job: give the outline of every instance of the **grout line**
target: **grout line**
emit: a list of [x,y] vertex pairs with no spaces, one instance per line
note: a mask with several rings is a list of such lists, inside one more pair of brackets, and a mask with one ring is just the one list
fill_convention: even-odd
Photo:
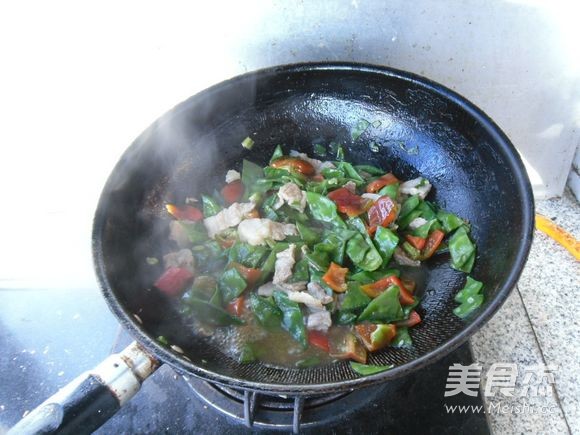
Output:
[[[525,314],[530,324],[534,337],[536,343],[538,348],[544,365],[546,366],[548,365],[542,348],[539,341],[537,334],[527,308],[519,287],[519,282],[516,286],[517,292],[524,308]],[[552,388],[556,401],[562,413],[569,434],[572,435],[572,431],[567,418],[565,410],[563,408],[561,400],[556,385],[556,381],[555,379]]]

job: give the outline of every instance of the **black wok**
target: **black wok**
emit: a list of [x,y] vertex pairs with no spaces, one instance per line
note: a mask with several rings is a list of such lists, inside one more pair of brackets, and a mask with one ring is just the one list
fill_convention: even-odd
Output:
[[[223,82],[188,99],[164,115],[137,138],[115,167],[103,191],[94,219],[93,248],[96,272],[109,307],[147,352],[181,372],[234,387],[295,395],[338,392],[386,381],[426,366],[461,345],[495,313],[514,287],[526,260],[533,234],[533,197],[525,169],[514,147],[493,121],[467,100],[439,84],[409,73],[367,65],[336,63],[291,65],[254,72]],[[311,154],[314,143],[342,142],[349,161],[380,166],[407,180],[423,174],[434,186],[429,199],[470,221],[478,252],[472,276],[485,283],[485,302],[474,316],[465,322],[452,315],[454,295],[463,284],[465,275],[450,268],[446,257],[436,257],[425,266],[423,298],[420,311],[423,323],[411,331],[414,345],[411,349],[388,349],[370,356],[370,364],[396,364],[392,370],[362,378],[354,373],[346,362],[305,369],[274,368],[258,363],[242,365],[188,327],[164,298],[150,288],[160,271],[144,262],[145,257],[160,257],[172,248],[167,241],[167,226],[161,218],[165,201],[180,202],[222,185],[225,172],[232,167],[239,170],[243,157],[265,165],[277,144]],[[380,127],[369,129],[355,142],[349,132],[359,119],[382,122]],[[155,341],[160,334],[185,351],[185,356]],[[249,152],[239,142],[250,135],[257,145]],[[377,153],[368,146],[371,142],[379,146]]]

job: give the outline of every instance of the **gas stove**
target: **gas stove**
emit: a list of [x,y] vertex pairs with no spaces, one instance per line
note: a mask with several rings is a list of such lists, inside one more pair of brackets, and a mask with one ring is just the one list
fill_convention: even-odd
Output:
[[[145,382],[138,394],[110,420],[97,431],[97,435],[120,434],[196,433],[201,434],[293,433],[316,434],[336,433],[345,434],[401,433],[408,434],[443,434],[452,433],[489,434],[490,430],[484,413],[447,413],[444,405],[482,405],[481,397],[461,395],[445,398],[444,394],[449,365],[456,363],[467,365],[473,361],[469,345],[464,345],[437,362],[423,369],[381,385],[332,396],[316,396],[300,399],[242,391],[213,384],[177,373],[170,366],[163,366]],[[100,362],[107,354],[120,351],[133,340],[118,325],[96,290],[3,290],[0,308],[0,345],[3,351],[0,355],[0,433],[17,422],[27,410],[32,409],[77,375]]]

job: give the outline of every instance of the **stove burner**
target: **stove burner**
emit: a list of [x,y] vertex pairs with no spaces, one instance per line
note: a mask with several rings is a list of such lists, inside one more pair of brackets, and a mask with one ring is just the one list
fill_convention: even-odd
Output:
[[189,385],[200,399],[221,413],[250,428],[266,429],[289,430],[297,434],[301,428],[307,428],[335,422],[341,411],[347,412],[354,411],[372,401],[384,387],[374,387],[337,394],[302,397],[298,396],[280,396],[266,393],[242,390],[214,384],[195,378],[184,377]]

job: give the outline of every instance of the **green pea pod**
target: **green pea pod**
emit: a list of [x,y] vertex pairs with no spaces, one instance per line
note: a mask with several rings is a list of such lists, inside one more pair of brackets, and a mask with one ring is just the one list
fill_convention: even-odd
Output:
[[293,270],[293,274],[289,282],[299,282],[304,281],[309,282],[309,264],[307,259],[303,258],[295,264]]
[[441,224],[445,233],[449,233],[463,225],[464,221],[454,214],[441,210],[437,214],[437,218]]
[[242,349],[239,357],[238,360],[241,364],[247,364],[253,362],[255,362],[257,359],[254,351],[250,345],[246,344],[247,345],[244,345]]
[[327,153],[326,147],[321,144],[315,144],[313,147],[314,154],[318,156],[319,157],[325,157]]
[[357,171],[350,163],[346,162],[340,162],[338,166],[338,168],[342,170],[345,174],[345,178],[347,178],[353,181],[358,185],[362,185],[365,181]]
[[354,167],[360,174],[360,172],[364,172],[372,176],[383,175],[386,173],[383,169],[370,165],[355,165]]
[[320,241],[322,235],[317,231],[300,222],[296,222],[296,226],[299,233],[303,241],[308,245],[312,245]]
[[410,244],[410,243],[406,241],[402,244],[402,248],[408,256],[410,258],[413,260],[419,260],[421,256],[421,251],[420,251]]
[[240,273],[234,267],[225,271],[220,278],[218,283],[218,287],[221,293],[223,303],[227,304],[239,296],[240,296],[247,286],[247,283]]
[[327,253],[319,250],[314,250],[314,251],[307,253],[305,256],[309,263],[309,265],[319,272],[323,272],[327,270],[329,266],[330,262],[329,257]]
[[417,210],[421,211],[420,217],[424,218],[425,220],[430,221],[434,219],[436,219],[436,214],[434,208],[434,207],[430,202],[426,201],[421,201],[417,208]]
[[480,307],[484,300],[484,296],[480,294],[475,294],[477,295],[467,297],[467,299],[452,311],[455,315],[461,318],[465,318],[467,317],[478,308]]
[[400,184],[398,183],[395,183],[385,186],[377,192],[382,196],[387,196],[394,200],[396,200],[398,196],[399,188]]
[[373,271],[379,268],[382,264],[383,260],[369,236],[367,232],[363,221],[359,218],[353,218],[348,221],[350,226],[360,232],[351,237],[347,243],[346,248],[346,253],[356,266],[367,271]]
[[347,290],[343,301],[340,310],[343,312],[349,312],[358,311],[366,307],[372,300],[360,289],[360,284],[356,282],[347,282]]
[[317,193],[311,192],[306,192],[308,205],[312,216],[317,220],[331,224],[336,227],[344,228],[347,226],[338,214],[335,203],[331,200]]
[[260,179],[264,177],[264,172],[262,168],[256,164],[250,161],[244,159],[242,163],[242,172],[241,177],[242,183],[245,187],[244,191],[244,198],[247,199],[253,192],[258,191],[262,189],[256,190],[257,182]]
[[413,220],[421,216],[422,212],[421,210],[417,209],[415,209],[402,218],[400,216],[397,222],[399,226],[399,229],[402,230],[406,229]]
[[220,212],[222,208],[218,202],[214,199],[211,197],[206,195],[202,195],[203,212],[204,216],[204,217],[208,217],[213,216]]
[[463,226],[456,230],[449,240],[449,248],[451,256],[453,268],[459,270],[469,273],[473,265],[475,250],[475,246],[470,240],[465,227]]
[[404,319],[404,315],[403,310],[399,301],[399,296],[400,290],[398,286],[391,286],[368,304],[358,319],[359,322],[366,321],[387,323]]
[[418,207],[421,200],[417,194],[406,199],[402,205],[399,215],[399,220],[401,220]]
[[221,308],[216,306],[209,302],[193,297],[191,297],[184,301],[186,305],[186,312],[194,315],[197,319],[216,326],[239,325],[245,324],[242,320],[231,315]]
[[427,238],[431,232],[435,230],[435,229],[439,229],[442,227],[437,219],[432,219],[418,228],[412,231],[411,234],[414,236],[423,238]]
[[260,245],[255,246],[242,242],[236,242],[230,249],[228,258],[230,262],[236,262],[251,268],[259,268],[268,251],[268,247]]
[[399,242],[399,238],[394,232],[387,228],[380,226],[379,225],[374,236],[374,241],[379,253],[382,258],[382,266],[385,267],[390,261]]
[[411,338],[407,327],[397,327],[397,333],[390,345],[391,347],[398,348],[405,348],[412,347],[413,343]]
[[363,364],[352,361],[350,361],[350,365],[353,370],[358,374],[362,376],[366,376],[375,374],[383,372],[392,369],[395,365],[371,365]]
[[370,272],[366,271],[361,271],[351,275],[350,278],[351,280],[356,281],[363,285],[375,282],[383,278],[390,276],[395,276],[400,277],[400,271],[393,269],[381,269],[374,271]]
[[262,265],[260,278],[257,283],[258,285],[262,284],[267,281],[271,274],[274,272],[276,259],[276,254],[288,248],[289,244],[284,242],[280,242],[275,244],[270,253]]
[[469,297],[479,294],[483,287],[483,283],[476,280],[468,276],[466,280],[465,286],[457,293],[455,297],[455,302],[462,303],[466,302]]
[[282,326],[285,330],[289,332],[292,337],[301,344],[303,348],[307,348],[308,344],[307,339],[307,335],[304,323],[304,319],[300,307],[297,303],[290,301],[286,293],[279,291],[274,291],[273,295],[276,303],[283,315]]
[[179,225],[184,229],[191,243],[196,244],[208,240],[208,236],[205,227],[202,222],[192,222],[178,221]]
[[257,319],[262,326],[269,328],[280,327],[282,320],[282,313],[271,297],[269,298],[262,297],[252,292],[249,299],[251,309]]

